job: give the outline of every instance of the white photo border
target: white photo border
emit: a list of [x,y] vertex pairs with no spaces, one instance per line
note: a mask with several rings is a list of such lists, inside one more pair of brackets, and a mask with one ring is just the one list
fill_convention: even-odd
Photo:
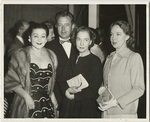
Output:
[[[91,1],[86,1],[86,4],[112,4],[110,5],[117,4],[145,4],[146,6],[146,45],[146,70],[147,74],[146,75],[146,109],[146,118],[144,119],[100,119],[102,118],[96,119],[61,119],[63,118],[57,119],[26,119],[28,118],[22,119],[18,119],[20,118],[14,119],[7,119],[3,117],[3,113],[4,89],[4,77],[3,79],[4,73],[4,54],[4,47],[3,45],[4,41],[1,41],[0,46],[0,56],[1,54],[0,61],[2,62],[0,66],[0,74],[1,84],[0,89],[1,87],[0,94],[0,116],[2,122],[30,122],[34,121],[41,122],[39,121],[48,122],[50,121],[55,122],[77,122],[116,122],[148,122],[149,120],[149,81],[149,59],[149,49],[150,51],[149,42],[149,34],[150,36],[149,27],[149,12],[150,14],[149,5],[149,1],[125,1],[97,1],[89,0]],[[2,0],[1,3],[0,9],[1,11],[0,16],[1,14],[1,23],[0,28],[1,33],[0,34],[1,40],[4,40],[3,33],[4,35],[4,5],[7,4],[32,4],[30,5],[34,4],[35,6],[35,1],[37,5],[48,4],[85,4],[85,1],[68,1],[52,0],[21,0],[11,0],[13,1],[7,0]]]

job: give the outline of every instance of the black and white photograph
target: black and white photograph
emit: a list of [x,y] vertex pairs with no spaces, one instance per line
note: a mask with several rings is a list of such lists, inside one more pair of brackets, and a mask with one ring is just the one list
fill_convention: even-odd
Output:
[[3,89],[2,94],[3,94],[1,106],[2,110],[2,120],[5,122],[19,119],[26,120],[44,119],[44,121],[73,121],[77,120],[98,121],[108,120],[124,121],[146,121],[149,117],[149,80],[148,76],[149,70],[148,53],[149,55],[149,21],[149,6],[146,2],[120,3],[115,2],[109,3],[94,2],[90,1],[89,3],[83,2],[76,3],[62,2],[38,2],[27,3],[29,2],[17,3],[7,2],[2,3],[2,26],[3,72],[2,85]]

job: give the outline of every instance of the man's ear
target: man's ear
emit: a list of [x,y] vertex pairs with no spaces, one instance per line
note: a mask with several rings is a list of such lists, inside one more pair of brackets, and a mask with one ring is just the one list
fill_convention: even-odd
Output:
[[72,25],[72,31],[75,27],[75,24],[73,22]]
[[22,32],[22,29],[20,27],[18,30],[18,31],[19,36]]
[[57,24],[55,24],[55,28],[57,28]]

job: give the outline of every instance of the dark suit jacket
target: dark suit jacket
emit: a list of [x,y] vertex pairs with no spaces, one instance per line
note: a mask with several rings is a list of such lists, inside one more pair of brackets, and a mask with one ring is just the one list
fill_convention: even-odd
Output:
[[12,42],[10,45],[9,49],[8,50],[8,57],[12,57],[10,56],[18,49],[24,47],[24,44],[16,37]]
[[10,60],[13,53],[18,49],[24,47],[24,45],[16,36],[15,39],[11,42],[9,46],[6,50],[6,52],[4,58],[4,73],[5,75],[8,69],[8,64]]
[[[58,65],[56,75],[56,80],[55,84],[54,91],[58,104],[59,107],[57,108],[59,109],[61,103],[62,97],[62,92],[61,94],[60,88],[58,82],[59,81],[65,66],[66,66],[67,63],[69,59],[67,56],[67,55],[63,47],[59,42],[59,38],[56,38],[56,39],[52,41],[47,43],[45,46],[45,47],[50,49],[56,54],[58,61]],[[75,46],[72,45],[71,47],[70,58],[73,56],[78,56],[78,52]]]

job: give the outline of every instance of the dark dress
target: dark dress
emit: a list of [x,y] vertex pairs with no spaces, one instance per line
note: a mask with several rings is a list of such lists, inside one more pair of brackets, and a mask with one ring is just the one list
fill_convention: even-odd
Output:
[[[96,101],[97,96],[98,98],[98,89],[101,85],[102,81],[102,68],[101,63],[99,58],[92,54],[90,54],[84,57],[79,57],[77,63],[76,62],[76,57],[70,59],[67,64],[64,70],[63,75],[63,76],[59,82],[59,84],[64,95],[60,110],[60,117],[63,118],[99,118],[101,114],[97,104]],[[74,100],[70,100],[65,97],[65,92],[69,87],[65,81],[79,74],[82,74],[89,84],[88,88],[82,89],[82,91],[75,94],[75,98]]]
[[35,109],[30,110],[29,113],[29,117],[34,118],[54,118],[54,112],[53,105],[50,98],[49,99],[49,95],[47,93],[49,79],[51,78],[52,74],[52,69],[51,64],[48,64],[48,67],[45,69],[41,69],[34,63],[29,64],[31,65],[30,71],[31,83],[31,97],[33,98],[35,105]]

